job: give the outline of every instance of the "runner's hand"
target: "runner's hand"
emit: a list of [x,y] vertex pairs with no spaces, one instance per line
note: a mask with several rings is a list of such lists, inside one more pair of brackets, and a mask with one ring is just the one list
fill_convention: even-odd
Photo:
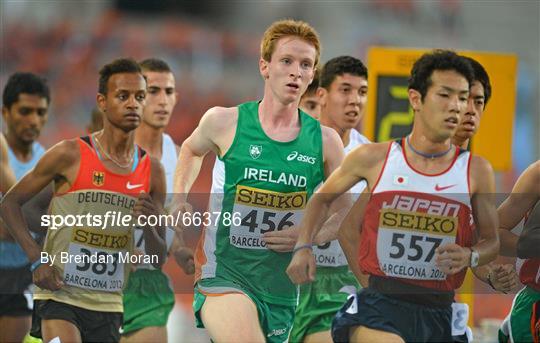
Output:
[[48,264],[44,263],[35,269],[32,275],[33,277],[33,283],[37,286],[42,289],[46,289],[52,291],[60,290],[59,289],[65,285],[60,274],[57,269],[52,266]]
[[435,263],[438,268],[444,273],[448,275],[452,275],[458,273],[464,268],[468,267],[470,260],[471,252],[470,248],[465,248],[453,243],[449,243],[441,246],[436,249],[435,256]]
[[313,282],[315,279],[316,266],[315,259],[312,253],[311,249],[306,248],[297,251],[294,255],[286,271],[287,274],[293,283],[298,284],[303,284],[309,282]]
[[491,282],[495,290],[506,293],[510,292],[518,286],[518,276],[513,265],[509,264],[503,265],[496,265],[492,270],[490,277]]
[[193,250],[186,246],[180,246],[175,249],[174,254],[175,259],[177,263],[187,275],[193,275],[195,270],[194,261],[194,257]]
[[146,223],[150,215],[155,215],[159,214],[157,207],[151,195],[143,191],[141,191],[134,205],[133,210],[133,216],[136,218],[143,216],[147,217]]
[[282,230],[278,230],[267,232],[263,234],[263,241],[267,244],[266,247],[277,252],[288,252],[293,251],[298,237],[298,229],[295,227]]

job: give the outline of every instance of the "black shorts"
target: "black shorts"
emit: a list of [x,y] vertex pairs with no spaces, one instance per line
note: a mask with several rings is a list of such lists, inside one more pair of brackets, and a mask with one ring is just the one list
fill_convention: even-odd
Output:
[[124,315],[120,312],[102,312],[89,310],[75,306],[51,300],[36,300],[34,306],[34,312],[32,318],[32,327],[30,332],[31,336],[38,338],[42,338],[41,327],[41,320],[48,320],[55,319],[68,321],[76,326],[81,334],[81,338],[83,342],[118,342],[120,338],[119,328],[121,327]]
[[29,293],[29,289],[32,282],[32,275],[30,271],[30,266],[27,265],[19,268],[0,269],[0,316],[29,316],[32,312],[32,302],[31,295],[25,296],[25,292]]
[[368,328],[397,334],[406,342],[467,342],[466,335],[452,337],[452,307],[437,308],[406,302],[386,296],[376,291],[367,288],[362,290],[355,296],[351,296],[346,303],[338,312],[332,323],[332,337],[335,342],[349,342],[349,329],[358,326],[363,326]]

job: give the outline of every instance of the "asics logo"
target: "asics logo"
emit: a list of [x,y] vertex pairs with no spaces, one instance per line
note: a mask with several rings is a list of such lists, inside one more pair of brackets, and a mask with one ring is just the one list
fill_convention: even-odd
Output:
[[130,190],[133,189],[138,188],[143,186],[143,184],[130,184],[129,180],[126,185],[126,188]]
[[274,329],[266,336],[268,337],[277,336],[285,334],[287,330],[286,328],[281,328],[283,329]]
[[316,158],[314,157],[301,154],[297,151],[292,151],[287,157],[287,161],[291,161],[296,159],[296,160],[300,162],[312,164],[312,165],[316,163]]
[[291,152],[287,157],[287,160],[290,161],[291,161],[297,157],[298,156],[298,152],[296,151]]

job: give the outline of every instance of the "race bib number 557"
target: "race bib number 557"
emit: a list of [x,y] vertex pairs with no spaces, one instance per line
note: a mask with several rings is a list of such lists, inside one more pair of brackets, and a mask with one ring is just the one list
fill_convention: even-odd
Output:
[[447,276],[436,267],[434,261],[435,251],[439,246],[450,243],[455,243],[458,226],[458,218],[417,212],[411,212],[387,208],[381,210],[380,215],[377,243],[377,254],[381,270],[388,276],[420,280],[445,280]]
[[241,220],[240,225],[234,225],[234,222],[230,227],[230,244],[239,248],[250,249],[267,249],[265,243],[262,239],[262,235],[267,232],[278,230],[284,230],[297,225],[300,223],[307,200],[307,192],[301,192],[282,193],[244,186],[238,186],[236,192],[233,213],[239,213]]

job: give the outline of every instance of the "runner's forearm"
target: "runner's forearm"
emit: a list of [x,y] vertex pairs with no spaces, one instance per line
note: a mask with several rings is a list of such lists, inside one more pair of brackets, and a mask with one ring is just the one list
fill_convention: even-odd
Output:
[[519,237],[510,231],[505,229],[499,229],[500,249],[500,255],[504,256],[513,257],[517,257],[517,245]]
[[366,279],[366,275],[364,275],[361,271],[358,263],[357,254],[359,246],[360,233],[359,230],[355,230],[350,227],[350,223],[343,223],[340,228],[338,236],[340,245],[346,257],[350,269],[354,274],[363,287],[368,287],[364,283]]
[[195,155],[186,143],[181,148],[175,173],[174,180],[174,198],[173,202],[177,203],[180,202],[182,203],[187,201],[187,196],[199,174],[204,157],[204,155],[202,156]]
[[522,259],[529,258],[540,258],[540,247],[539,249],[540,241],[540,227],[536,227],[525,232],[521,235],[517,241],[517,256]]
[[149,228],[143,228],[143,232],[145,243],[145,249],[146,254],[150,255],[157,256],[159,261],[157,266],[155,265],[154,267],[159,267],[164,263],[166,255],[166,244],[165,240],[159,234],[159,230],[166,230],[161,227]]
[[11,235],[17,242],[25,252],[31,262],[33,262],[40,258],[41,250],[40,246],[39,246],[31,235],[21,210],[21,205],[9,194],[3,199],[0,210],[0,215],[2,218],[6,228]]
[[314,238],[319,231],[323,223],[323,220],[327,217],[330,205],[324,199],[324,195],[320,193],[315,193],[307,205],[305,215],[302,221],[302,225],[300,229],[297,242],[297,246],[309,244],[314,244]]
[[314,243],[317,245],[321,245],[330,241],[334,240],[338,238],[338,233],[340,225],[346,216],[349,212],[353,205],[349,193],[345,193],[335,200],[332,203],[328,212],[329,217],[324,223],[318,233],[315,234],[314,239]]

